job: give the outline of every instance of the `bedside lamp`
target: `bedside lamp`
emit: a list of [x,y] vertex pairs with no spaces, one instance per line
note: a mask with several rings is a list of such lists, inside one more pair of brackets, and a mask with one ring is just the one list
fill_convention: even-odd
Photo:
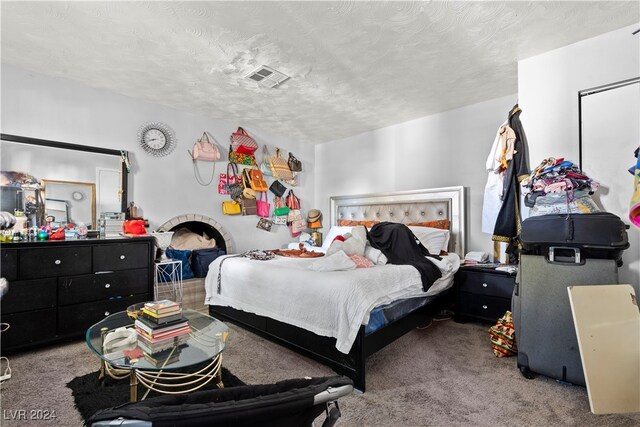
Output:
[[322,234],[319,230],[322,228],[321,219],[322,215],[320,211],[316,209],[311,209],[308,213],[307,221],[308,223],[308,228],[312,230],[311,235],[314,245],[318,247],[322,245]]

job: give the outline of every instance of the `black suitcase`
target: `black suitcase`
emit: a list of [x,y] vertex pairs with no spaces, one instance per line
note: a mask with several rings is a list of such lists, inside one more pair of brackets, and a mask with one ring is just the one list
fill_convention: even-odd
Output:
[[585,380],[567,287],[572,286],[618,284],[618,269],[614,260],[608,259],[578,259],[579,248],[575,256],[571,261],[552,261],[545,256],[521,255],[517,280],[512,300],[512,310],[517,348],[517,366],[525,377],[532,378],[531,373],[537,373],[566,382],[584,386]]
[[547,255],[550,247],[560,247],[579,248],[582,258],[613,259],[617,261],[618,266],[622,265],[622,252],[629,247],[628,237],[625,224],[619,217],[611,213],[601,212],[602,213],[579,214],[553,214],[529,217],[522,222],[520,238],[522,245],[522,253],[532,255]]
[[194,250],[193,249],[191,257],[191,267],[193,271],[195,277],[201,278],[206,276],[208,272],[209,266],[216,258],[222,255],[225,255],[226,253],[223,249],[219,248],[210,248],[206,249]]

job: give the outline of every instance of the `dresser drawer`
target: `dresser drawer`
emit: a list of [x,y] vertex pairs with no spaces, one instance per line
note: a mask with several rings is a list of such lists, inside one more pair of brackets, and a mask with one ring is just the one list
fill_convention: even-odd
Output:
[[2,276],[9,281],[18,279],[18,251],[15,249],[10,249],[2,248],[0,251],[0,272]]
[[144,294],[126,297],[66,306],[58,308],[58,335],[65,336],[77,335],[78,336],[84,335],[89,327],[108,316],[117,312],[126,310],[128,306],[138,302],[142,302],[147,301],[148,294]]
[[[56,303],[56,278],[50,278],[48,279],[40,279],[9,282],[9,288],[7,294],[1,299],[1,311],[3,315],[30,310],[35,310],[55,307]],[[3,335],[2,340],[5,340]]]
[[3,332],[1,336],[3,352],[12,350],[16,348],[25,347],[35,343],[49,341],[55,339],[56,335],[56,308],[47,309],[20,313],[2,315],[2,322],[10,325],[9,329]]
[[106,271],[111,271],[149,267],[151,260],[149,249],[149,245],[145,243],[135,243],[131,244],[114,244],[96,245],[93,249],[93,264],[95,272]]
[[495,322],[504,315],[506,311],[511,309],[511,300],[483,295],[472,294],[468,293],[459,293],[456,302],[456,315],[460,317],[467,316],[477,318],[491,322]]
[[79,276],[62,277],[58,279],[58,304],[65,305],[91,301],[103,300],[118,296],[125,296],[149,293],[149,271],[145,268],[140,269],[129,270]]
[[53,247],[33,248],[21,249],[19,258],[20,280],[49,277],[54,277],[75,274],[84,274],[91,273],[91,247],[87,246],[76,246],[72,247]]
[[466,271],[461,269],[458,272],[456,279],[459,292],[468,292],[480,295],[492,296],[502,298],[511,298],[515,284],[515,276],[497,273],[472,271],[470,270]]

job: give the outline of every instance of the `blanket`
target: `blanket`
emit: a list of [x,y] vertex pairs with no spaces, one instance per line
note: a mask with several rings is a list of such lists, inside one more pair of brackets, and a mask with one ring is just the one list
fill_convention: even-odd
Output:
[[[368,323],[371,310],[376,307],[400,299],[434,295],[449,288],[453,281],[453,276],[459,265],[458,255],[452,254],[441,262],[442,278],[435,282],[428,292],[423,292],[420,274],[414,267],[407,265],[384,265],[347,271],[311,271],[310,264],[324,259],[279,257],[265,261],[258,261],[241,257],[225,256],[219,257],[211,264],[205,282],[205,304],[226,306],[267,317],[305,329],[320,335],[336,338],[336,348],[345,355],[349,352],[361,325]],[[221,268],[221,293],[216,292],[220,263],[226,259]]]

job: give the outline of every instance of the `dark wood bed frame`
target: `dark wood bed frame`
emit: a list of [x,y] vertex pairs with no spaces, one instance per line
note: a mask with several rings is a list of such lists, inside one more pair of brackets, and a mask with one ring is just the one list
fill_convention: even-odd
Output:
[[231,322],[272,341],[282,345],[319,362],[333,369],[336,373],[347,376],[353,380],[355,388],[364,392],[366,384],[366,358],[386,346],[415,328],[427,325],[433,316],[443,309],[449,307],[453,301],[453,290],[449,290],[435,297],[424,306],[388,325],[370,334],[365,335],[365,325],[361,326],[349,354],[340,353],[336,348],[336,339],[317,335],[313,332],[266,317],[223,306],[209,306],[210,315],[221,320]]
[[[361,326],[349,353],[345,354],[336,350],[336,339],[318,335],[307,330],[266,317],[223,306],[209,305],[209,312],[211,316],[234,323],[265,338],[285,346],[301,354],[309,357],[333,369],[336,373],[350,377],[354,382],[354,387],[364,393],[366,384],[365,377],[366,358],[399,338],[418,326],[425,326],[435,314],[453,303],[453,288],[434,297],[424,306],[370,334],[365,335],[365,326]],[[331,197],[331,224],[336,224],[339,219],[365,220],[370,219],[406,223],[445,219],[450,219],[451,238],[448,251],[454,252],[463,258],[465,251],[465,196],[463,187],[440,188],[406,191],[401,192]]]

